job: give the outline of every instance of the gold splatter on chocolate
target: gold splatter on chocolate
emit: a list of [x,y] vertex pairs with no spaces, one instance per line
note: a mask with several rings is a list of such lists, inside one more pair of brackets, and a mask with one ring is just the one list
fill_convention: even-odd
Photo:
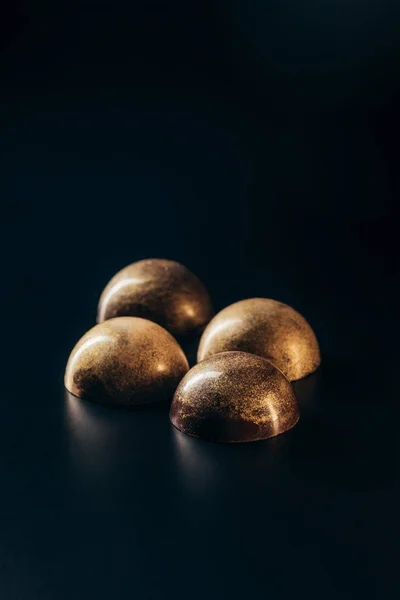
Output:
[[299,418],[299,408],[292,386],[283,373],[268,361],[259,356],[242,352],[224,352],[212,356],[193,367],[184,377],[176,390],[170,410],[170,420],[175,427],[186,434],[219,442],[244,442],[270,438],[288,430],[296,424]]
[[256,354],[265,358],[278,367],[290,381],[298,380],[315,371],[321,363],[319,347],[315,334],[309,324],[299,313],[289,306],[275,300],[262,298],[254,298],[241,301],[228,306],[216,315],[204,330],[199,346],[197,358],[201,361],[219,352],[234,351],[241,351]]
[[105,288],[100,298],[96,322],[100,323],[108,319],[121,316],[130,316],[146,318],[159,324],[175,336],[181,338],[201,332],[214,314],[210,298],[204,286],[194,274],[184,266],[174,261],[159,259],[149,259],[136,262],[119,271],[110,281]]
[[121,406],[131,406],[171,400],[177,385],[188,370],[187,359],[177,341],[162,327],[150,321],[132,317],[119,317],[97,325],[88,331],[79,341],[71,352],[66,368],[64,381],[66,389],[77,397],[108,405]]

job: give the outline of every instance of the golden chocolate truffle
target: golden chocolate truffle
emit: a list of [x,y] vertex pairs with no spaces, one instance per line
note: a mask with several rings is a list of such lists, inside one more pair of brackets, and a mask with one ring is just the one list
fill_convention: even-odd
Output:
[[95,326],[82,337],[71,352],[66,368],[64,382],[68,391],[81,398],[104,404],[118,406],[130,406],[170,400],[179,382],[188,370],[188,363],[182,349],[176,341],[165,329],[150,321],[139,318],[127,317],[119,317]]
[[175,393],[170,411],[170,418],[173,425],[185,434],[220,442],[244,442],[270,438],[288,430],[296,424],[299,418],[299,409],[291,384],[281,372],[268,361],[258,356],[242,352],[224,352],[211,357],[193,367],[182,380]]
[[290,306],[271,299],[253,298],[235,303],[225,308],[214,317],[205,330],[200,341],[197,358],[201,361],[212,355],[222,352],[231,351],[242,351],[259,355],[269,360],[281,370],[290,381],[301,379],[316,370],[320,364],[320,353],[318,344],[315,334],[306,320]]
[[103,291],[99,302],[97,318],[98,324],[113,317],[126,316],[133,316],[145,318],[155,322],[162,326],[176,337],[184,337],[194,333],[201,332],[214,314],[210,298],[205,288],[198,278],[185,267],[177,262],[161,259],[149,259],[133,263],[120,271],[112,278]]

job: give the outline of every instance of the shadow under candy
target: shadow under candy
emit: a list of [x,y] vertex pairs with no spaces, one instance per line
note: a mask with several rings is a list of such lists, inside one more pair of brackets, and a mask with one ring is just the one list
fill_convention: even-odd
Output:
[[185,340],[180,341],[181,346],[187,358],[189,364],[189,368],[191,368],[197,364],[197,353],[201,335],[197,334]]
[[317,371],[300,380],[292,382],[292,385],[301,410],[305,409],[308,410],[313,408],[318,400],[318,394],[321,374],[319,369]]

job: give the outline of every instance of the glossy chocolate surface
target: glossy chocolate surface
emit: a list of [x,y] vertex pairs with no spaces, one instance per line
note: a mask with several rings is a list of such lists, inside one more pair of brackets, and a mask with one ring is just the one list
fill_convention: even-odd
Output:
[[269,360],[274,364],[292,381],[300,379],[313,372],[317,369],[321,362],[319,347],[316,337],[310,325],[299,313],[289,306],[275,300],[262,298],[254,298],[238,302],[227,307],[217,314],[208,325],[203,333],[198,350],[198,362],[220,352],[231,351],[241,351],[256,354]]
[[226,352],[215,355],[196,365],[187,373],[176,390],[170,410],[170,418],[173,425],[186,434],[218,442],[244,442],[265,439],[281,434],[294,426],[299,418],[299,410],[296,398],[291,384],[281,372],[268,361],[256,355],[240,352]]
[[81,338],[72,351],[67,364],[64,381],[66,389],[77,397],[112,406],[131,406],[171,400],[177,386],[188,369],[187,359],[178,343],[166,330],[151,321],[132,317],[122,317],[109,320],[92,328]]
[[133,263],[120,271],[112,278],[103,291],[99,302],[97,320],[100,323],[110,318],[122,316],[133,316],[145,318],[155,322],[162,326],[175,336],[180,338],[201,332],[214,314],[210,298],[204,286],[196,276],[184,266],[174,261],[159,259],[149,259]]

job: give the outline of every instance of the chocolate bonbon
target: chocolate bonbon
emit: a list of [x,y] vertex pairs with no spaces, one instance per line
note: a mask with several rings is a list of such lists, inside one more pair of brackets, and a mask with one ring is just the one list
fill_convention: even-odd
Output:
[[216,315],[207,326],[201,337],[197,358],[201,361],[219,352],[234,351],[241,351],[256,354],[269,360],[281,370],[291,381],[300,379],[313,372],[317,369],[321,361],[318,342],[310,325],[299,313],[289,306],[275,300],[263,298],[254,298],[240,301],[225,308]]
[[187,360],[178,342],[162,327],[148,320],[132,317],[118,317],[97,325],[88,331],[79,341],[71,352],[66,368],[64,381],[66,389],[77,397],[112,406],[133,406],[165,401],[170,401],[178,384],[189,368]]
[[145,318],[155,322],[162,326],[175,336],[179,338],[184,338],[201,332],[214,314],[209,294],[198,278],[186,267],[174,261],[162,259],[148,259],[132,263],[117,273],[106,286],[101,296],[98,307],[97,322],[100,323],[110,318],[122,316],[133,316]]
[[259,356],[242,352],[226,352],[216,354],[196,365],[184,376],[175,393],[170,411],[170,420],[175,427],[186,434],[216,442],[246,442],[269,438],[287,431],[296,424],[299,418],[299,410],[296,398],[291,384],[281,372],[270,362]]

